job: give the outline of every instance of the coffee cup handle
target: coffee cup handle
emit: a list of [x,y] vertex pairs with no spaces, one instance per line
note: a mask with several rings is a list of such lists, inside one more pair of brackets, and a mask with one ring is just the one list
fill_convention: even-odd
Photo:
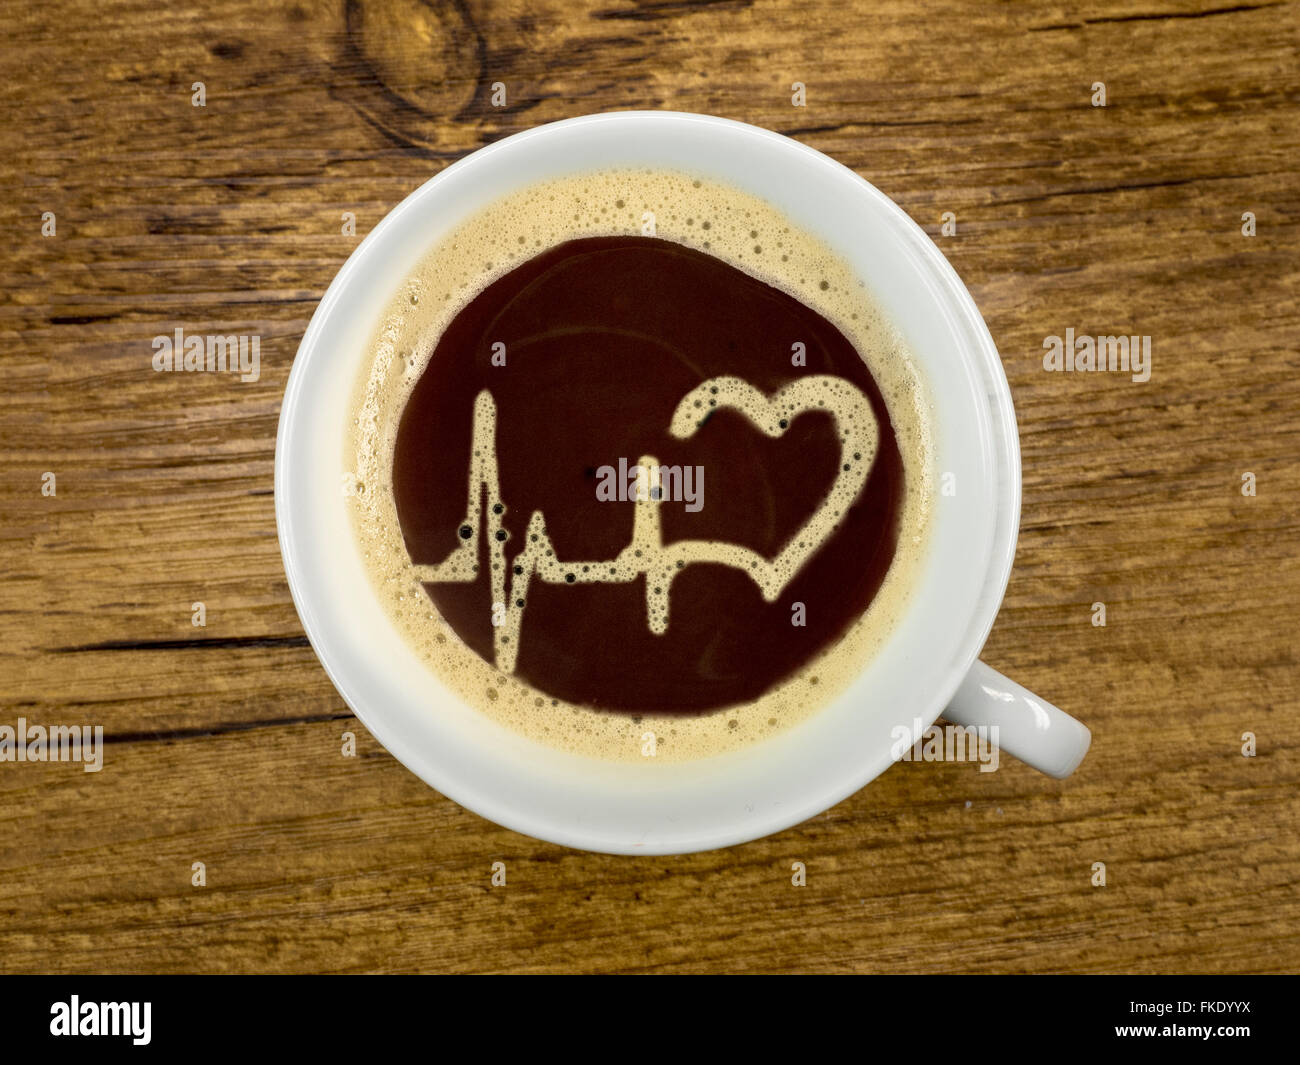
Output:
[[1067,778],[1079,766],[1090,746],[1091,731],[1077,720],[980,661],[976,661],[941,716],[957,726],[997,727],[996,742],[1000,749],[1040,771],[1057,779]]

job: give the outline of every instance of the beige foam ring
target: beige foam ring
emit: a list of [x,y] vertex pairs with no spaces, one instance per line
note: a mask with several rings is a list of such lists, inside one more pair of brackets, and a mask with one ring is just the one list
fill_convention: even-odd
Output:
[[[817,711],[858,673],[901,613],[925,547],[934,492],[928,391],[911,353],[850,266],[772,205],[729,186],[671,171],[629,169],[582,174],[537,185],[492,204],[432,247],[383,312],[357,384],[344,449],[347,494],[363,562],[395,627],[442,681],[472,705],[507,727],[548,745],[599,758],[643,761],[652,747],[656,764],[714,755],[771,737]],[[499,523],[495,450],[482,442],[496,438],[491,396],[479,395],[475,405],[476,462],[469,481],[490,484],[482,526],[498,568],[492,571],[492,605],[505,605],[506,615],[494,630],[496,662],[488,662],[467,647],[435,610],[421,582],[431,578],[473,580],[469,552],[455,551],[438,567],[416,567],[407,555],[392,496],[392,455],[400,413],[446,325],[483,287],[546,248],[579,237],[646,234],[650,215],[655,235],[708,253],[800,300],[837,326],[863,356],[886,401],[904,464],[905,488],[896,556],[869,610],[834,646],[757,701],[699,716],[610,714],[565,702],[532,688],[513,674],[513,657],[526,633],[514,584],[506,595],[504,547],[495,537]],[[765,595],[779,591],[815,549],[786,553],[815,534],[859,492],[877,448],[878,426],[856,405],[865,401],[848,382],[821,374],[767,398],[738,377],[705,382],[679,403],[670,429],[689,434],[700,389],[716,387],[756,428],[771,435],[774,405],[785,405],[787,422],[810,401],[833,404],[843,450],[864,456],[832,489],[806,527],[772,560],[753,557],[738,545],[699,542],[672,562],[714,555],[750,572]],[[645,571],[634,550],[680,551],[681,544],[661,546],[655,506],[637,500],[631,560],[564,562],[552,555],[528,559],[540,580],[631,579]],[[661,584],[648,580],[647,624],[668,627],[671,573]],[[545,536],[544,514],[530,517],[529,532]],[[753,355],[789,359],[788,349]],[[641,457],[641,467],[658,467],[651,456]],[[664,553],[653,569],[663,574]]]

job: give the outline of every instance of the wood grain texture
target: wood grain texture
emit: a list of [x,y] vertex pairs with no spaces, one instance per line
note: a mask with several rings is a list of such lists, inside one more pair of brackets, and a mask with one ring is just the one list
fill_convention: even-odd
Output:
[[[102,722],[110,739],[105,769],[0,763],[0,970],[15,972],[453,971],[1300,972],[1300,701],[1296,649],[1300,593],[1300,201],[1297,197],[1300,4],[1176,0],[1071,4],[744,2],[305,0],[290,4],[30,1],[12,8],[0,54],[0,215],[8,243],[0,269],[0,721]],[[711,112],[786,132],[857,169],[926,227],[970,288],[1002,353],[1018,412],[1026,489],[1016,570],[984,658],[1078,715],[1094,730],[1093,753],[1075,778],[1057,783],[1009,761],[991,775],[967,765],[903,764],[826,814],[765,841],[690,857],[626,859],[578,853],[499,830],[430,790],[377,745],[349,714],[307,645],[287,590],[274,533],[272,466],[278,406],[297,344],[322,292],[361,236],[404,196],[451,161],[514,131],[575,114],[635,107]],[[180,326],[197,333],[260,333],[261,380],[152,372],[150,338]],[[1153,379],[1043,372],[1042,339],[1066,331],[1152,335]],[[339,757],[345,729],[358,733],[359,757]],[[491,82],[507,83],[509,107],[490,106]],[[488,885],[495,860],[507,862],[508,887]],[[807,887],[790,886],[791,861],[807,863]],[[1090,106],[1092,82],[1106,82],[1109,106]],[[208,887],[190,886],[193,861],[207,863]],[[1244,731],[1258,734],[1258,757],[1241,757]],[[941,212],[955,212],[958,234],[940,237]],[[1107,603],[1107,627],[1090,625],[1092,602]],[[807,84],[806,108],[789,103],[794,80]],[[356,212],[358,236],[341,235],[342,212]],[[1089,883],[1095,861],[1108,864],[1107,887]],[[207,628],[189,622],[196,600],[207,603]],[[1241,235],[1242,212],[1257,214],[1258,235]],[[57,497],[40,494],[45,471],[57,473]],[[1244,471],[1257,475],[1258,496],[1240,494]],[[206,83],[206,107],[191,106],[193,82]],[[44,211],[56,213],[57,235],[41,237]]]

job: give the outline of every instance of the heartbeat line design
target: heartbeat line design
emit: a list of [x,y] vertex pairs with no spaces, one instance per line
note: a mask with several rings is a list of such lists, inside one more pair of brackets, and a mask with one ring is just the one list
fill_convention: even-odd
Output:
[[841,451],[839,472],[827,496],[772,560],[744,546],[724,541],[692,540],[663,544],[660,518],[659,463],[651,456],[640,457],[641,477],[636,495],[632,541],[610,560],[560,560],[548,536],[542,510],[531,513],[524,548],[507,568],[505,554],[507,535],[502,523],[506,507],[500,490],[496,449],[496,405],[488,389],[482,390],[475,399],[466,509],[459,545],[439,564],[412,564],[417,579],[425,583],[472,583],[478,577],[478,532],[487,538],[493,608],[494,665],[507,674],[514,672],[529,588],[533,578],[549,584],[625,583],[646,576],[647,624],[655,635],[668,629],[670,591],[673,579],[689,565],[707,562],[729,566],[750,575],[767,603],[773,601],[827,539],[866,482],[879,442],[879,427],[866,397],[846,378],[816,374],[779,389],[770,399],[739,377],[716,377],[696,387],[677,404],[669,429],[674,438],[688,439],[703,425],[701,410],[736,409],[768,437],[780,438],[798,414],[825,409],[834,418]]

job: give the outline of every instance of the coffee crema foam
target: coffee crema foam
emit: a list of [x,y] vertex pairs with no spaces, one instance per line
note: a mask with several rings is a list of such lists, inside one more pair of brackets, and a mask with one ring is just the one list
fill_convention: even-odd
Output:
[[[500,723],[546,745],[603,759],[675,762],[724,753],[774,735],[825,706],[859,673],[901,614],[925,549],[933,498],[928,394],[911,354],[847,262],[768,203],[736,188],[672,171],[629,169],[586,173],[538,184],[491,204],[432,247],[385,309],[355,391],[344,454],[350,509],[363,560],[387,613],[407,642],[449,688]],[[472,453],[444,458],[468,469],[472,538],[437,566],[415,566],[408,556],[394,501],[391,478],[395,437],[406,402],[449,322],[485,287],[542,251],[578,237],[642,235],[647,213],[654,215],[654,235],[713,256],[799,300],[835,325],[862,355],[885,400],[904,465],[904,491],[895,556],[870,606],[837,644],[755,701],[695,716],[612,713],[558,700],[511,675],[525,611],[511,607],[494,635],[495,665],[468,648],[440,615],[420,582],[475,579],[479,536],[505,561],[492,524],[500,500],[495,481],[495,408],[487,392],[476,401]],[[660,542],[655,500],[637,500],[632,543],[613,560],[559,561],[548,548],[540,515],[529,525],[531,543],[515,560],[508,596],[504,564],[493,570],[493,601],[513,604],[533,577],[548,582],[624,582],[646,574],[648,627],[659,633],[671,623],[670,591],[673,574],[692,561],[715,561],[747,571],[769,601],[814,553],[841,510],[853,501],[869,473],[878,435],[875,419],[850,381],[812,375],[768,397],[739,378],[708,380],[681,400],[670,429],[676,438],[691,435],[697,405],[724,404],[741,411],[757,430],[775,438],[802,410],[829,409],[834,416],[847,471],[774,559],[765,559],[740,545],[703,541]],[[477,518],[479,492],[487,488],[484,529]],[[649,732],[654,735],[654,758],[645,757]],[[653,456],[642,456],[640,466],[656,467]],[[456,511],[465,500],[446,501]]]

